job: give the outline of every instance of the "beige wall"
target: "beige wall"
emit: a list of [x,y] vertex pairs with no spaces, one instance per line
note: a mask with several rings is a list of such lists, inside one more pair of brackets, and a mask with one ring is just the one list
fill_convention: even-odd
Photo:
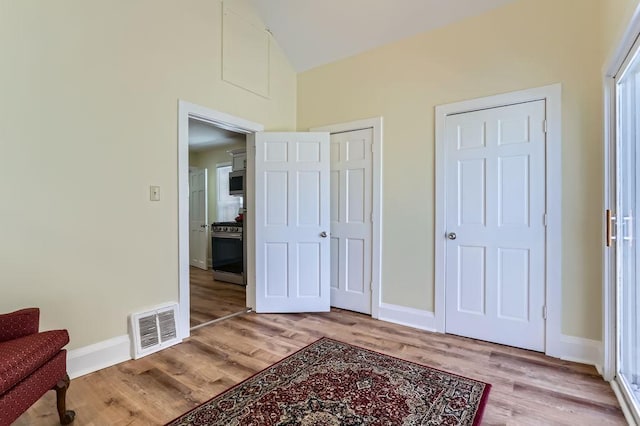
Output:
[[619,41],[631,18],[640,1],[637,0],[603,0],[602,5],[603,9],[602,13],[603,21],[603,35],[604,45],[607,51],[607,58]]
[[562,82],[563,154],[563,295],[562,332],[595,340],[601,337],[601,209],[602,187],[601,140],[602,128],[601,69],[604,57],[600,0],[521,0],[483,15],[303,73],[298,76],[298,129],[376,116],[384,116],[383,187],[383,258],[382,296],[384,302],[426,310],[434,310],[434,106],[441,104]]
[[[53,2],[38,0],[0,0],[0,51],[3,55],[0,77],[0,313],[30,305],[42,308],[42,328],[64,327],[70,329],[72,349],[127,333],[127,315],[154,304],[178,300],[177,104],[180,99],[262,123],[270,130],[291,130],[295,128],[296,75],[274,42],[271,46],[270,99],[264,98],[221,81],[221,0],[191,0],[186,2],[170,0],[61,0]],[[161,202],[149,202],[149,185],[161,185]],[[243,10],[250,11],[243,0],[235,0]]]

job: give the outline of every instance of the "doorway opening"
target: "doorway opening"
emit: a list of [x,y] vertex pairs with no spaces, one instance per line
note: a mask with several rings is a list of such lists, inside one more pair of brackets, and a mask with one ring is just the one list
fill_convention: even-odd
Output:
[[[244,276],[242,221],[244,198],[242,194],[230,196],[229,183],[229,175],[232,171],[232,156],[246,150],[246,135],[221,128],[214,124],[190,117],[189,122],[189,227],[190,291],[190,329],[198,328],[246,311],[246,300]],[[225,227],[225,232],[220,232],[220,223],[235,225],[235,233],[228,232],[230,227]]]
[[[179,327],[181,339],[190,335],[190,297],[189,220],[189,119],[195,119],[226,130],[242,134],[247,137],[246,198],[245,235],[247,242],[245,250],[246,256],[246,307],[255,309],[257,287],[263,290],[266,280],[270,278],[269,274],[264,275],[265,268],[258,268],[262,275],[256,274],[257,261],[264,257],[254,255],[257,251],[256,237],[257,233],[253,224],[266,222],[255,219],[253,215],[263,211],[255,201],[264,201],[262,197],[256,197],[255,180],[256,166],[256,139],[261,138],[292,138],[291,149],[297,150],[297,154],[290,156],[307,168],[312,157],[319,152],[320,145],[314,145],[316,136],[300,133],[267,134],[261,133],[264,127],[260,124],[185,102],[179,101],[178,147],[179,173],[179,263],[180,268],[179,287],[180,313]],[[382,119],[378,118],[329,127],[324,131],[340,132],[373,129],[373,142],[370,148],[373,152],[372,178],[373,186],[371,197],[373,207],[369,213],[360,215],[363,222],[372,224],[371,276],[360,280],[361,287],[368,286],[371,290],[371,315],[377,319],[380,306],[381,205],[381,163]],[[282,153],[282,140],[278,140],[268,155],[262,152],[260,164],[264,165],[264,158],[275,158]],[[354,142],[351,157],[365,149],[365,145]],[[282,198],[281,192],[267,198],[272,203]],[[314,211],[307,209],[307,214],[306,219],[314,217]],[[322,157],[328,167],[328,144],[327,151]],[[322,294],[328,293],[330,288],[323,285]],[[297,305],[296,311],[304,310],[304,306]],[[302,191],[306,197],[314,191]],[[308,177],[310,182],[312,172],[302,175]],[[309,144],[303,143],[303,139],[309,139]],[[328,206],[328,197],[322,204]],[[329,232],[321,232],[321,238]],[[260,143],[258,148],[263,149],[264,145]],[[329,259],[328,253],[322,259]],[[328,190],[329,183],[327,178],[326,185]],[[312,205],[304,202],[303,206]],[[269,248],[273,250],[273,243]],[[327,297],[327,310],[329,305]]]
[[263,129],[262,125],[183,101],[179,101],[178,134],[179,229],[179,330],[181,338],[188,337],[191,329],[203,326],[235,314],[247,312],[247,292],[243,282],[230,283],[221,279],[214,280],[212,268],[216,263],[211,235],[218,228],[211,225],[221,222],[234,222],[243,208],[244,197],[228,199],[229,182],[219,178],[229,175],[224,173],[233,161],[232,153],[246,149],[246,135]]

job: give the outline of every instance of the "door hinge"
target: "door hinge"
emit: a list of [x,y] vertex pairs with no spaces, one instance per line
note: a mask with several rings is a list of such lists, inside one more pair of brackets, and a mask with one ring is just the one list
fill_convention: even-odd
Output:
[[547,320],[547,307],[546,305],[542,307],[542,316],[544,320]]
[[543,214],[543,226],[547,227],[548,225],[548,214],[544,213],[546,214]]
[[547,119],[543,120],[543,132],[546,133],[547,133],[548,129],[547,120],[545,120]]
[[372,224],[374,221],[374,216],[373,211],[370,215],[370,220]]

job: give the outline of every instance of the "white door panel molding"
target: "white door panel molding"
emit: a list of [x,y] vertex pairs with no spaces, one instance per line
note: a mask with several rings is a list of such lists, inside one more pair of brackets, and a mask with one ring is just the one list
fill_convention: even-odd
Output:
[[330,308],[329,276],[330,266],[329,179],[329,134],[324,132],[309,133],[256,133],[255,138],[255,177],[256,295],[255,308],[258,313],[296,312],[327,312]]

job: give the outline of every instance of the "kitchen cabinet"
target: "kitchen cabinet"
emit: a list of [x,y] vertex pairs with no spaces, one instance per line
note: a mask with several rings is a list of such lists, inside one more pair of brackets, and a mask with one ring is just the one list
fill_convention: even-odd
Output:
[[246,166],[246,152],[236,152],[238,153],[233,153],[232,162],[232,171],[236,171],[245,170]]

